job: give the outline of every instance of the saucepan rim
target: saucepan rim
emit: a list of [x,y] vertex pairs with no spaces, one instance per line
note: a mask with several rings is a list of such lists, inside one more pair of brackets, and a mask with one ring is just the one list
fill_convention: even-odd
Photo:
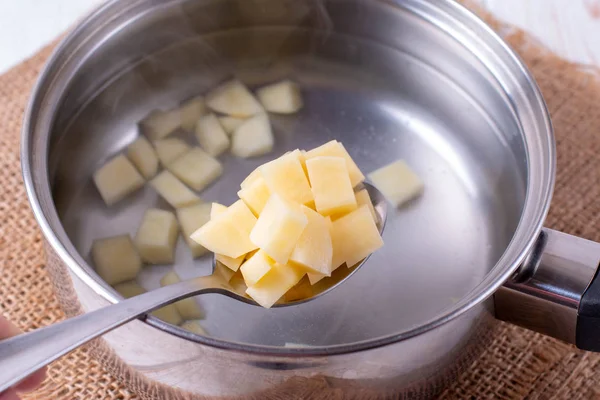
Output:
[[[476,289],[445,312],[415,328],[381,337],[348,344],[323,347],[289,348],[240,343],[196,335],[151,317],[145,321],[157,328],[188,340],[212,347],[260,355],[283,356],[319,356],[350,353],[383,346],[415,337],[457,318],[492,295],[515,271],[529,253],[542,227],[549,208],[554,186],[556,157],[555,143],[549,113],[538,86],[520,58],[502,39],[474,14],[461,5],[450,0],[405,0],[404,3],[420,3],[429,9],[448,14],[468,31],[476,29],[479,36],[484,35],[489,48],[501,53],[512,65],[504,67],[517,71],[528,93],[529,107],[536,107],[540,115],[541,134],[537,139],[538,155],[527,146],[527,191],[523,212],[513,238],[494,269],[500,268],[500,272],[484,279]],[[21,155],[22,171],[27,195],[36,219],[48,243],[70,270],[96,293],[111,303],[119,301],[119,297],[95,276],[84,269],[86,263],[73,247],[59,223],[57,212],[52,203],[52,196],[47,167],[47,150],[53,111],[42,114],[40,110],[48,94],[48,84],[54,82],[61,71],[56,69],[59,59],[69,44],[77,39],[84,26],[103,17],[106,12],[124,0],[110,0],[96,9],[62,40],[46,64],[33,90],[25,115],[22,132]],[[383,0],[386,4],[401,6],[402,0]],[[43,138],[44,143],[34,143],[35,134]],[[35,171],[40,165],[45,166],[46,171]],[[45,150],[35,155],[34,148]],[[136,4],[142,3],[149,0],[138,0]]]

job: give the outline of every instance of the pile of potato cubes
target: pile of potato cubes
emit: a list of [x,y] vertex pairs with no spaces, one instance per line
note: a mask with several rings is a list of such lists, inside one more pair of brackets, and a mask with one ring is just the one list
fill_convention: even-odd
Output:
[[[286,80],[263,87],[256,92],[256,97],[239,80],[232,80],[221,85],[206,95],[192,98],[174,110],[154,111],[139,123],[142,134],[121,153],[101,167],[93,176],[94,183],[107,206],[114,205],[142,187],[147,181],[174,210],[147,209],[133,240],[126,234],[96,240],[93,244],[91,254],[97,273],[126,298],[146,292],[135,280],[143,264],[169,264],[174,262],[174,251],[178,235],[181,230],[193,256],[198,257],[206,253],[206,249],[190,239],[190,235],[210,219],[211,204],[203,204],[198,194],[222,174],[223,168],[217,157],[229,149],[233,155],[245,158],[264,155],[272,150],[274,139],[267,113],[290,114],[298,112],[303,106],[299,89],[293,81]],[[159,318],[176,325],[185,324],[185,328],[201,333],[201,326],[194,321],[202,317],[202,312],[193,299],[187,299],[153,312]],[[193,146],[180,138],[169,136],[176,132],[192,132],[199,146]],[[180,280],[173,270],[161,280],[161,285],[172,284]],[[165,169],[159,173],[160,165]]]
[[216,254],[217,260],[233,271],[240,271],[247,287],[246,294],[263,307],[269,308],[293,288],[294,292],[286,300],[300,300],[299,296],[311,297],[310,286],[330,275],[334,270],[343,265],[353,266],[384,245],[377,224],[377,217],[366,189],[355,191],[365,178],[342,144],[334,140],[310,151],[295,150],[259,167],[242,182],[238,201],[226,208],[217,204],[213,205],[211,220],[191,235],[191,239]]

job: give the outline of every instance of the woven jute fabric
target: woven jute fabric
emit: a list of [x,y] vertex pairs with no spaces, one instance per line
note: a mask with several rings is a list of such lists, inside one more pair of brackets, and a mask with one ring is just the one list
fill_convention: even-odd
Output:
[[[600,242],[600,128],[600,84],[598,71],[569,63],[546,51],[530,37],[519,30],[500,24],[488,15],[482,16],[516,49],[531,70],[541,88],[549,107],[555,128],[558,151],[557,184],[547,226]],[[64,318],[45,268],[42,238],[28,205],[20,171],[19,154],[20,131],[24,110],[34,82],[51,51],[51,45],[30,59],[17,66],[0,77],[0,312],[26,331],[52,324]],[[441,395],[441,399],[600,399],[600,355],[580,351],[569,345],[507,324],[501,324],[486,352],[476,361]],[[136,395],[112,376],[84,349],[79,349],[51,365],[48,378],[37,392],[25,395],[27,399],[137,399]]]

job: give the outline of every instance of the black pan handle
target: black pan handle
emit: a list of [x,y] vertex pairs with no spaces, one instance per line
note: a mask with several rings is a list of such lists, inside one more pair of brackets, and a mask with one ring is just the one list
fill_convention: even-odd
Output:
[[581,349],[600,352],[600,279],[598,272],[600,265],[600,243],[598,243],[549,229],[544,229],[538,239],[532,253],[517,272],[494,296],[496,318],[575,344]]

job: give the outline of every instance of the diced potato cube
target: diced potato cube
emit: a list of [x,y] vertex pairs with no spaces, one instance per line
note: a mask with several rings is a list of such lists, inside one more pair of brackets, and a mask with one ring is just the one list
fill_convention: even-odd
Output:
[[310,187],[308,179],[305,174],[298,156],[299,153],[291,152],[280,157],[258,168],[271,192],[277,194],[287,200],[302,204],[308,204],[314,200],[313,194]]
[[137,296],[143,294],[147,292],[141,285],[134,281],[128,281],[113,286],[114,289],[122,296],[126,299]]
[[199,119],[195,129],[196,137],[200,145],[206,152],[212,156],[218,156],[230,147],[230,141],[228,136],[214,114],[209,114]]
[[315,157],[306,161],[306,165],[308,172],[317,211],[323,215],[331,215],[349,212],[357,208],[356,198],[349,177],[346,162],[342,157]]
[[194,148],[170,164],[167,168],[182,181],[196,191],[200,191],[209,185],[222,174],[223,170],[222,165],[214,158],[199,148]]
[[206,103],[208,107],[217,112],[240,118],[246,118],[261,112],[264,109],[243,83],[237,80],[232,80],[221,85],[209,93],[206,97]]
[[326,277],[327,276],[319,274],[311,273],[307,273],[307,276],[311,285],[314,285]]
[[285,293],[283,297],[286,302],[291,302],[303,300],[307,299],[312,297],[314,293],[309,279],[306,276],[301,279],[299,283],[298,283]]
[[305,274],[305,272],[299,268],[291,265],[285,265],[275,264],[268,273],[253,286],[249,287],[246,292],[250,297],[260,305],[266,308],[270,308],[274,304],[289,290],[300,281]]
[[200,322],[195,320],[193,321],[186,321],[184,322],[179,326],[183,329],[198,335],[207,336],[208,336],[207,332],[205,330],[202,326]]
[[240,185],[241,188],[243,189],[249,186],[253,183],[260,178],[262,178],[262,175],[259,169],[259,167],[252,172],[244,179]]
[[177,138],[168,138],[154,142],[155,149],[161,164],[165,167],[180,157],[191,149],[189,145],[182,140]]
[[262,211],[268,200],[270,196],[270,192],[268,188],[264,179],[260,175],[252,184],[238,191],[238,195],[240,199],[242,199],[251,210],[257,217]]
[[285,80],[278,83],[272,84],[262,88],[257,91],[257,97],[266,110],[273,113],[286,114],[292,114],[302,109],[303,103],[299,88],[297,84],[289,80]]
[[399,207],[422,193],[424,186],[420,179],[403,160],[399,160],[375,171],[368,175],[375,187],[377,187],[382,193],[395,207]]
[[240,269],[247,286],[253,286],[264,276],[268,273],[275,264],[275,261],[268,256],[266,252],[259,250],[242,265]]
[[197,122],[200,118],[205,112],[205,108],[204,99],[202,96],[197,96],[183,103],[180,107],[181,127],[185,130],[189,132],[194,130]]
[[176,212],[179,223],[185,240],[192,253],[193,258],[199,257],[207,252],[205,248],[191,239],[191,235],[198,229],[210,220],[211,216],[211,204],[199,204],[191,206],[177,209]]
[[149,179],[156,175],[158,168],[158,159],[154,149],[148,140],[144,137],[140,136],[131,144],[127,147],[127,156],[133,163],[141,174],[147,179]]
[[274,144],[274,139],[269,119],[266,114],[259,114],[247,120],[236,129],[232,134],[231,153],[238,157],[244,158],[257,157],[271,152]]
[[150,185],[172,206],[176,208],[186,207],[201,202],[200,198],[196,195],[172,174],[168,171],[163,171],[150,181]]
[[221,254],[233,258],[239,257],[259,247],[250,241],[250,232],[256,223],[256,218],[248,208],[243,201],[239,200],[231,206],[224,212],[208,222],[192,234],[192,239],[214,253]]
[[221,204],[213,202],[211,205],[210,215],[210,219],[215,219],[217,215],[219,215],[223,213],[229,208]]
[[229,282],[235,273],[234,271],[220,263],[221,262],[216,262],[215,265],[215,269],[214,273],[221,276],[226,282]]
[[332,267],[334,270],[345,262],[348,267],[353,266],[375,251],[383,246],[383,241],[367,206],[361,206],[360,208],[333,222],[332,229],[333,256]]
[[117,236],[95,240],[93,243],[91,253],[96,272],[108,285],[113,285],[130,280],[135,278],[141,269],[142,265],[142,261],[129,235],[121,235]]
[[343,157],[346,161],[352,187],[356,186],[366,179],[343,145],[339,142],[333,140],[319,147],[307,152],[304,155],[306,161],[312,158],[325,156],[332,157]]
[[144,179],[129,160],[123,155],[118,155],[103,166],[94,174],[93,179],[98,190],[105,203],[109,206],[114,204],[140,188],[145,184]]
[[246,295],[246,291],[248,288],[240,271],[239,269],[238,271],[234,273],[229,282],[230,285],[233,291],[241,295],[242,296],[244,296],[249,297]]
[[236,258],[232,258],[221,254],[216,254],[215,257],[216,260],[233,271],[237,271],[244,261],[245,259],[245,255]]
[[269,199],[250,235],[250,239],[255,245],[263,250],[272,258],[277,262],[281,264],[286,264],[309,220],[298,205],[288,201],[273,193]]
[[328,276],[331,276],[331,266],[333,249],[329,223],[323,216],[307,207],[302,206],[302,210],[307,218],[308,222],[291,255],[289,261],[304,267],[310,273],[315,273]]
[[172,212],[158,209],[149,209],[145,213],[141,224],[137,232],[135,239],[135,243],[142,260],[151,264],[161,264],[172,263],[174,259],[174,252],[178,234],[178,228],[177,221]]
[[[188,320],[199,319],[204,318],[204,314],[194,298],[190,297],[173,303],[179,313],[183,318]],[[171,271],[162,277],[159,284],[163,287],[181,282],[181,279],[175,271]]]
[[239,118],[228,116],[218,117],[219,122],[227,134],[230,135],[240,126],[247,120],[243,118]]
[[180,325],[183,321],[182,317],[174,304],[170,304],[151,312],[152,315],[162,320],[163,321],[173,325]]
[[177,109],[167,111],[157,110],[150,113],[147,117],[140,121],[140,125],[144,134],[151,140],[153,141],[161,139],[169,135],[181,127],[181,118],[180,111]]
[[356,198],[357,204],[359,207],[363,205],[366,205],[371,213],[374,221],[377,225],[378,221],[378,217],[367,189],[363,189],[357,192],[356,193]]

